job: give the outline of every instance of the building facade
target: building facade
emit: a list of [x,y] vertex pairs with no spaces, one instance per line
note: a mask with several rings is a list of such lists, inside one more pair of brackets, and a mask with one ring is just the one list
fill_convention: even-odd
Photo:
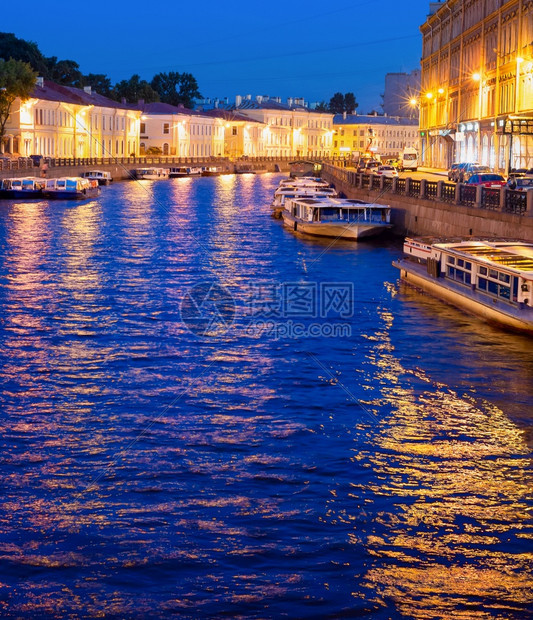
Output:
[[423,47],[421,71],[420,116],[421,155],[424,165],[446,168],[454,161],[476,161],[503,172],[516,168],[533,168],[533,0],[484,0],[448,0],[430,4],[431,14],[420,29],[423,37]]
[[202,158],[223,155],[224,129],[223,124],[216,119],[205,114],[180,106],[174,106],[164,103],[147,103],[139,102],[139,108],[142,112],[140,124],[140,151],[141,155],[152,152],[166,156],[186,158]]
[[280,98],[270,98],[259,96],[254,99],[250,96],[244,97],[237,96],[235,103],[225,108],[263,125],[261,140],[262,156],[273,157],[329,157],[331,153],[333,130],[333,114],[317,112],[306,107],[300,99],[289,99],[287,104],[283,104]]
[[342,114],[336,114],[333,119],[334,133],[332,151],[333,157],[348,159],[352,161],[364,156],[378,156],[382,159],[391,158],[397,158],[400,152],[406,147],[419,148],[418,127],[418,120],[409,118],[372,115]]
[[71,158],[102,157],[123,157],[139,151],[139,126],[140,112],[127,104],[115,102],[92,91],[90,87],[80,89],[62,86],[38,77],[36,86],[30,98],[23,102],[16,99],[7,122],[2,147],[3,152],[22,156],[37,155]]

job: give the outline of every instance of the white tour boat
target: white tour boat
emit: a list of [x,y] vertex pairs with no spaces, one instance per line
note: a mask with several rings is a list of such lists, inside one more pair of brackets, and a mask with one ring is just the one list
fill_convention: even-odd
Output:
[[274,217],[280,218],[287,199],[294,198],[315,197],[319,198],[334,197],[338,196],[336,190],[326,182],[319,179],[305,178],[307,179],[289,179],[283,180],[275,191],[272,206]]
[[48,199],[83,199],[98,196],[100,189],[97,181],[78,177],[62,177],[58,178],[47,179],[43,192],[44,197]]
[[111,173],[107,171],[93,170],[89,171],[82,172],[80,176],[87,179],[92,180],[96,180],[99,185],[109,185],[112,181]]
[[390,206],[364,202],[360,200],[343,198],[310,196],[304,197],[286,198],[282,216],[285,225],[296,231],[315,236],[331,237],[354,240],[377,235],[392,227],[390,223]]
[[134,170],[133,173],[134,178],[138,180],[143,179],[152,180],[169,179],[169,169],[163,168],[147,167],[149,168],[139,168]]
[[43,190],[45,183],[45,179],[34,177],[21,177],[17,178],[6,178],[0,181],[0,198],[13,199],[22,199],[43,198]]
[[404,258],[393,263],[400,271],[401,278],[409,284],[483,319],[518,331],[533,333],[533,243],[503,239],[464,239],[406,238],[404,245]]

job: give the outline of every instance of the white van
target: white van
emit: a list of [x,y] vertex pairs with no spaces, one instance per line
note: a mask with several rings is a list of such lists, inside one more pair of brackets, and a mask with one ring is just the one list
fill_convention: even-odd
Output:
[[405,147],[399,156],[399,167],[401,171],[407,170],[411,170],[416,171],[418,167],[418,154],[416,149],[412,147]]

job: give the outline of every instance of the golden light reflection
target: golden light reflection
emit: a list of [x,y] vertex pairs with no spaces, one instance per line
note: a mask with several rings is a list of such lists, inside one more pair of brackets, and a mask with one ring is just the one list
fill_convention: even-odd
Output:
[[[434,381],[421,370],[413,372],[406,369],[396,355],[392,337],[393,316],[387,311],[379,310],[383,328],[368,340],[371,344],[368,356],[370,389],[379,389],[380,394],[366,405],[378,414],[389,409],[391,414],[375,428],[372,449],[355,453],[352,461],[372,472],[365,479],[354,480],[350,497],[359,510],[352,514],[335,512],[336,498],[329,500],[328,520],[354,525],[351,544],[362,545],[372,559],[363,579],[371,600],[380,605],[392,604],[400,614],[414,618],[488,618],[503,613],[523,612],[533,600],[533,538],[531,534],[531,495],[532,481],[530,453],[523,433],[498,407]],[[481,601],[473,608],[472,601]]]

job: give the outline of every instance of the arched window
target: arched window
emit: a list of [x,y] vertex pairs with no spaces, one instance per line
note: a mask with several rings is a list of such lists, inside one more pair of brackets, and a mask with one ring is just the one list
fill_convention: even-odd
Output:
[[169,154],[169,145],[168,143],[164,143],[163,146],[163,155],[168,156]]

